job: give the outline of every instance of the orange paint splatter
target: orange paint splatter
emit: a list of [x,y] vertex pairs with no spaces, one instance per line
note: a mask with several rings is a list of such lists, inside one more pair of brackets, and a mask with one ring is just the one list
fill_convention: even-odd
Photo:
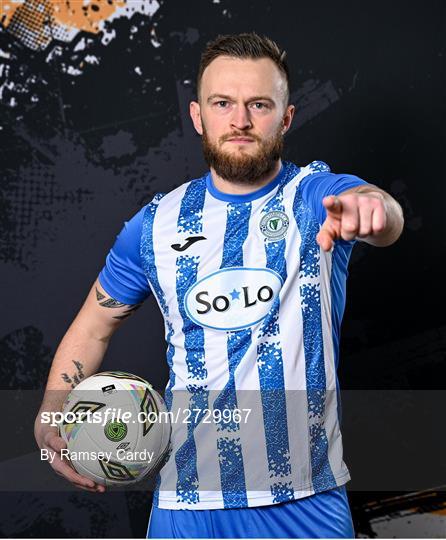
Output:
[[127,3],[123,0],[92,0],[84,2],[77,0],[68,0],[64,2],[53,0],[54,8],[54,16],[55,22],[64,25],[84,31],[94,33],[100,32],[99,23],[107,19],[116,11],[117,7],[124,7]]
[[4,0],[0,2],[0,24],[4,27],[8,26],[12,17],[19,6],[24,3],[24,0]]
[[26,0],[3,0],[0,5],[0,23],[25,45],[34,50],[45,49],[50,42],[55,38],[65,41],[70,41],[80,31],[96,34],[101,30],[101,23],[111,17],[117,9],[126,6],[126,0]]

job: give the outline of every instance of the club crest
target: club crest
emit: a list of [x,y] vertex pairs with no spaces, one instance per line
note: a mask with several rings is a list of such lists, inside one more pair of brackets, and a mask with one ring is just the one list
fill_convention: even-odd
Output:
[[262,233],[268,240],[275,241],[282,240],[286,235],[289,224],[289,220],[287,216],[284,212],[278,210],[269,212],[261,219],[260,224],[260,229]]

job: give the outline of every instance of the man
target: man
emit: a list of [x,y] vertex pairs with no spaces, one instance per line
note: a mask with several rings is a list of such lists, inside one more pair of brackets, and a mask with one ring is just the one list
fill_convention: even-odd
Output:
[[[202,137],[204,154],[211,172],[166,194],[158,194],[125,225],[81,310],[57,350],[41,410],[60,410],[62,400],[50,397],[56,388],[65,396],[70,387],[63,375],[70,372],[74,357],[87,377],[97,371],[114,330],[153,292],[164,316],[170,377],[164,395],[170,410],[200,411],[193,421],[173,423],[170,456],[159,477],[147,535],[154,537],[352,537],[354,533],[344,485],[350,477],[342,458],[336,373],[340,325],[344,308],[347,265],[355,239],[377,246],[387,246],[399,239],[403,226],[402,208],[383,190],[352,175],[333,174],[322,161],[302,167],[281,160],[283,138],[292,121],[295,106],[289,104],[289,74],[284,54],[273,41],[253,33],[219,37],[204,50],[199,70],[196,100],[189,107],[195,129]],[[104,490],[56,459],[52,468],[79,487],[100,491]],[[36,436],[39,446],[58,451],[64,445],[54,429],[43,427],[36,420]],[[252,412],[251,419],[237,417],[204,419],[208,411]]]

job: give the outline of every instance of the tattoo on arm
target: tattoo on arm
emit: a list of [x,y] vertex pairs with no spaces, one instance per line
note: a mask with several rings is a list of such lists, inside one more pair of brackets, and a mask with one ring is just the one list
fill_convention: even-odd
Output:
[[118,316],[113,317],[113,318],[118,319],[124,319],[128,317],[135,311],[140,308],[142,304],[137,304],[130,307],[122,314]]
[[121,308],[127,306],[129,307],[120,315],[112,317],[118,319],[124,319],[128,317],[135,311],[141,307],[142,303],[137,304],[133,305],[128,305],[120,302],[113,298],[108,298],[104,295],[96,288],[96,295],[99,305],[106,308]]
[[81,382],[81,380],[85,378],[85,375],[83,371],[83,365],[80,361],[76,360],[72,360],[73,363],[76,369],[75,373],[70,376],[65,372],[61,374],[61,377],[64,382],[71,384],[71,388],[75,388],[75,386]]

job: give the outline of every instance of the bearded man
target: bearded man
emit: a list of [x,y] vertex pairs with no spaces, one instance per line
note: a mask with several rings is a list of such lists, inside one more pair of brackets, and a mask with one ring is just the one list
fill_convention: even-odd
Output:
[[[164,315],[170,376],[164,396],[169,410],[184,412],[172,426],[171,452],[159,475],[148,530],[148,537],[354,537],[345,485],[350,477],[342,456],[337,375],[340,327],[344,309],[347,266],[353,245],[358,239],[378,247],[393,244],[403,231],[403,216],[399,204],[383,190],[350,174],[333,174],[325,163],[317,160],[304,167],[281,160],[284,136],[290,127],[296,107],[289,103],[289,72],[284,53],[271,39],[253,33],[218,37],[205,48],[199,68],[196,100],[190,103],[190,114],[196,131],[201,135],[209,172],[165,194],[158,194],[125,224],[83,306],[56,353],[41,410],[60,409],[61,404],[51,402],[48,391],[70,389],[63,376],[73,357],[79,358],[85,377],[97,371],[114,330],[152,293]],[[57,458],[51,466],[81,488],[102,491],[103,487],[79,475]],[[59,451],[63,445],[55,430],[35,424],[38,444]]]

